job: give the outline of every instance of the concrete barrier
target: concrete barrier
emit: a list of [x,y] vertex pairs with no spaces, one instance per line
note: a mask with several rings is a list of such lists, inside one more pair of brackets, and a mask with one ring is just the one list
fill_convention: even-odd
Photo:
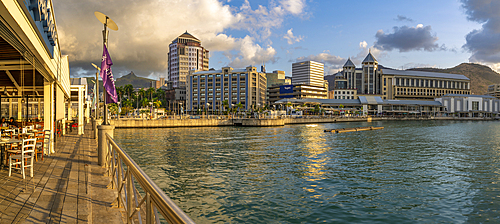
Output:
[[[253,127],[280,126],[296,124],[332,123],[341,122],[364,122],[368,121],[368,117],[333,117],[329,118],[295,118],[273,119],[206,119],[160,119],[156,120],[136,119],[130,119],[110,120],[110,124],[118,128],[163,128],[186,127],[206,127],[229,126],[244,126]],[[434,120],[494,120],[494,118],[469,118],[437,117],[371,117],[371,121],[401,121]]]

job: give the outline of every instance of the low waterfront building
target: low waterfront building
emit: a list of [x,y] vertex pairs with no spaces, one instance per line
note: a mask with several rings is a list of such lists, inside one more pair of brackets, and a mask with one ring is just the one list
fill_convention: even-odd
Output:
[[[266,75],[267,84],[266,86],[266,90],[270,88],[272,86],[286,85],[290,85],[291,83],[291,79],[286,77],[285,76],[285,71],[282,71],[276,70],[270,73],[265,73]],[[266,102],[269,103],[269,100],[268,91],[266,91]],[[261,71],[261,72],[265,72],[265,68],[263,66],[263,68]]]
[[385,100],[378,96],[359,96],[358,99],[282,99],[275,102],[275,104],[281,105],[290,103],[294,105],[319,105],[322,109],[338,111],[341,113],[345,113],[367,115],[394,116],[413,116],[411,115],[430,116],[441,115],[445,113],[444,107],[437,101],[415,100]]
[[224,102],[227,102],[227,106],[231,108],[240,103],[245,111],[253,108],[262,107],[266,102],[266,90],[267,82],[265,73],[260,72],[253,66],[249,66],[243,69],[234,69],[231,67],[223,67],[219,70],[199,71],[190,71],[187,81],[186,98],[186,110],[189,112],[204,110],[215,112],[224,110]]
[[441,103],[445,107],[448,114],[452,114],[453,116],[464,117],[493,117],[499,113],[500,100],[495,97],[486,95],[478,95],[456,94],[447,94],[440,98],[436,98],[435,100]]
[[361,68],[357,68],[349,57],[343,67],[342,73],[335,78],[334,99],[364,96],[379,96],[383,99],[408,100],[430,100],[448,94],[470,94],[470,79],[463,75],[443,73],[408,70],[398,70],[386,68],[378,64],[378,62],[370,52],[362,62]]
[[328,94],[327,89],[323,86],[310,85],[302,84],[297,84],[293,85],[277,85],[269,87],[267,91],[269,98],[268,100],[269,104],[273,104],[277,101],[281,99],[287,98],[302,99],[328,99]]
[[[68,56],[61,54],[54,8],[51,0],[43,1],[31,1],[1,0],[0,5],[0,77],[0,93],[1,101],[0,108],[1,116],[14,118],[22,126],[38,121],[37,125],[42,125],[44,130],[50,130],[51,141],[54,141],[56,124],[66,119],[70,94],[70,76]],[[53,151],[53,144],[50,145]]]

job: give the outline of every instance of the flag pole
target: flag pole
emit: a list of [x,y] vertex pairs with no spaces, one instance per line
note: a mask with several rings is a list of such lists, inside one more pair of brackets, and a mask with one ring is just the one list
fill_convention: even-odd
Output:
[[[104,106],[104,116],[102,125],[107,125],[109,124],[108,119],[108,106],[106,101],[107,101],[108,96],[107,96],[108,94],[105,88],[104,87],[104,83],[103,81]],[[109,17],[106,16],[106,19],[104,24],[103,37],[103,43],[106,47],[107,49],[108,45],[108,39],[107,22],[109,18]]]

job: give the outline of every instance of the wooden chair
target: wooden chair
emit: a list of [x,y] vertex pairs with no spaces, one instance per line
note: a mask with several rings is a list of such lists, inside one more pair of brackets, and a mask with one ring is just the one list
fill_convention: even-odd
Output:
[[43,132],[35,132],[36,145],[35,156],[35,160],[38,161],[38,155],[40,152],[41,156],[41,160],[43,161],[44,152],[45,144],[44,145],[45,133]]
[[43,131],[44,133],[44,150],[46,150],[46,153],[49,157],[51,154],[51,149],[50,151],[51,141],[51,134],[50,136],[51,131],[49,130],[45,130]]
[[[33,177],[33,161],[35,149],[36,139],[26,139],[22,141],[21,152],[20,154],[10,155],[9,158],[9,178],[11,175],[12,165],[16,165],[15,169],[17,169],[17,165],[20,165],[22,176],[23,174],[23,179],[25,179],[25,169],[29,167],[30,169],[30,176]],[[30,161],[29,163],[27,162]]]

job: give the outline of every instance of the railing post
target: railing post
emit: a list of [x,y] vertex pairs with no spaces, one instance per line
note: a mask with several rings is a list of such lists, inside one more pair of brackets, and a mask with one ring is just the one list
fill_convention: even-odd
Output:
[[105,166],[106,160],[105,162],[105,158],[108,152],[107,144],[106,143],[107,137],[106,139],[106,134],[109,134],[112,138],[114,134],[114,126],[110,125],[99,125],[98,127],[97,125],[98,131],[98,165],[103,166]]
[[133,193],[132,178],[132,173],[130,169],[130,167],[127,167],[127,207],[127,223],[132,223],[132,217],[130,217],[133,212],[133,202],[132,197]]
[[149,224],[153,223],[153,210],[151,200],[150,194],[147,191],[146,193],[146,223]]
[[118,199],[118,207],[122,207],[122,195],[123,189],[122,191],[119,190],[122,189],[120,188],[125,189],[123,188],[122,187],[123,183],[122,163],[118,154],[117,159],[118,166],[117,169],[117,177],[116,175],[117,181]]

